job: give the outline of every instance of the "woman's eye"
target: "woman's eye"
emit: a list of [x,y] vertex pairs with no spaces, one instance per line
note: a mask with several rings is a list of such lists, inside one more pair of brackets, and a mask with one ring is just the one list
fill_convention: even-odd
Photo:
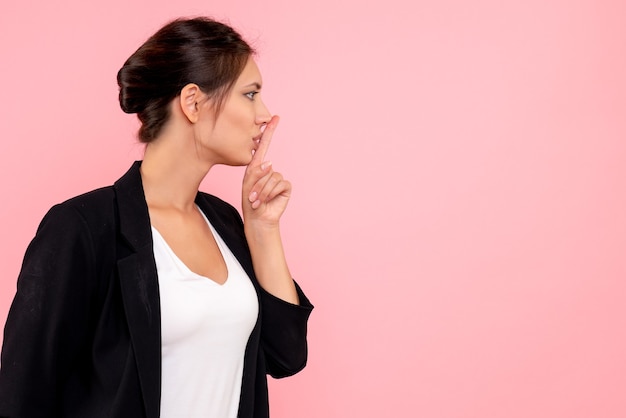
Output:
[[253,91],[253,92],[246,93],[245,96],[251,100],[254,100],[254,98],[258,93],[257,91]]

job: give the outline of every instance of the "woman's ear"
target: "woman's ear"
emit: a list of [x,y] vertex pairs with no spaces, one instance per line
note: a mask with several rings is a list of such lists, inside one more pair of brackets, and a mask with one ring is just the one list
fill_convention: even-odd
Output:
[[205,95],[196,84],[191,83],[184,86],[179,97],[180,106],[183,113],[191,123],[196,123],[199,118],[199,114],[202,102],[206,99]]

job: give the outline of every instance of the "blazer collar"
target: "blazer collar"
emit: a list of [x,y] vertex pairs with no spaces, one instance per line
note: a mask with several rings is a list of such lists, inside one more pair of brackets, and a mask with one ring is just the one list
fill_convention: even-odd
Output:
[[147,245],[152,245],[152,239],[148,209],[144,193],[140,171],[141,161],[136,161],[130,168],[114,185],[119,213],[119,224],[120,232],[127,242],[135,251]]
[[117,246],[117,265],[123,302],[147,418],[158,418],[160,414],[161,370],[161,332],[160,303],[157,272],[153,254],[152,238],[148,208],[146,203],[139,169],[142,162],[138,161],[114,184],[118,211],[119,232],[123,240],[130,247],[130,251],[122,245]]

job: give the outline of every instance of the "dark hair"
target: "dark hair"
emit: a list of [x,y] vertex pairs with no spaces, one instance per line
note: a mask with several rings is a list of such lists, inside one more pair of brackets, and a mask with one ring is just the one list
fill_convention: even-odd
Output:
[[184,86],[190,83],[194,83],[214,100],[216,112],[220,111],[226,96],[243,70],[249,57],[254,51],[235,30],[224,24],[208,18],[201,17],[189,19],[177,19],[164,26],[151,37],[134,53],[127,60],[117,74],[120,106],[125,113],[137,113],[141,126],[138,134],[140,141],[148,143],[155,139],[170,116],[169,104],[181,91]]

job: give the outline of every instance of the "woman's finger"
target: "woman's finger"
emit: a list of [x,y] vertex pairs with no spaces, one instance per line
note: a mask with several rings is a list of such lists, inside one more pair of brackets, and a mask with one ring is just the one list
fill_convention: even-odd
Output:
[[[291,190],[291,182],[282,179],[275,181],[274,176],[271,177],[266,184],[261,193],[255,201],[251,202],[252,209],[258,209],[262,204],[273,205],[275,199],[281,197],[289,199]],[[282,202],[286,205],[286,200]]]
[[248,168],[254,167],[260,165],[264,160],[268,149],[271,142],[272,137],[279,122],[280,118],[275,114],[268,123],[265,128],[262,135],[258,146],[254,154],[252,159],[248,165]]
[[283,181],[283,176],[279,173],[273,172],[265,182],[258,193],[257,199],[263,202],[270,200],[269,197],[273,190],[279,183]]
[[271,166],[271,162],[263,162],[260,167],[251,168],[246,173],[244,180],[243,192],[248,194],[247,198],[251,202],[257,199],[258,196],[265,183],[269,178],[273,172]]

